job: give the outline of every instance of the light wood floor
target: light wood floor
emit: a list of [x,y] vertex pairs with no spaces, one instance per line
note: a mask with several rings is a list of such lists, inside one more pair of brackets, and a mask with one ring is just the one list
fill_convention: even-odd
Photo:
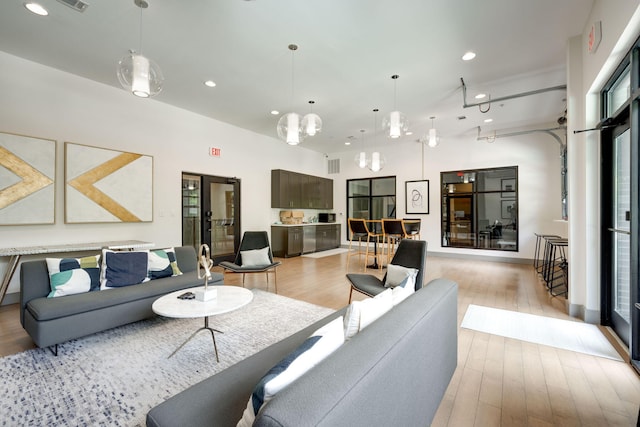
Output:
[[[458,366],[432,425],[458,427],[479,426],[635,426],[640,402],[640,380],[629,364],[459,328]],[[564,299],[549,297],[531,265],[484,262],[430,256],[427,262],[427,280],[445,276],[459,283],[458,319],[460,323],[469,304],[481,305],[570,320],[564,310]],[[349,286],[344,276],[346,272],[346,253],[317,259],[302,257],[284,259],[277,273],[279,294],[336,309],[348,304]],[[17,305],[0,307],[0,355],[6,355],[32,348],[33,344],[20,325]],[[264,275],[247,275],[246,286],[266,289]],[[227,284],[241,284],[241,275],[226,275]],[[352,258],[350,272],[357,271],[357,258]],[[364,299],[361,295],[355,294],[354,299]]]

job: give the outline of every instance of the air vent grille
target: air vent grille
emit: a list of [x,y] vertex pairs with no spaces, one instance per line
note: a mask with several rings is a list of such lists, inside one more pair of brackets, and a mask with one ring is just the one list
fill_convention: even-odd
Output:
[[89,4],[80,0],[59,0],[57,1],[79,12],[84,12],[89,5]]
[[329,159],[328,162],[328,174],[336,174],[340,173],[340,159]]

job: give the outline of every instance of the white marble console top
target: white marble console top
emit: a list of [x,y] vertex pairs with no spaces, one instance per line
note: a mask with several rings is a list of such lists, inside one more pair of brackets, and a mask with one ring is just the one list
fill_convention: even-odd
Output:
[[86,243],[79,243],[52,245],[43,245],[27,247],[20,247],[0,248],[0,256],[5,256],[28,255],[54,253],[71,252],[75,252],[91,250],[99,250],[103,248],[108,248],[113,250],[124,249],[144,249],[154,247],[153,243],[135,240],[126,240],[124,241],[113,241]]

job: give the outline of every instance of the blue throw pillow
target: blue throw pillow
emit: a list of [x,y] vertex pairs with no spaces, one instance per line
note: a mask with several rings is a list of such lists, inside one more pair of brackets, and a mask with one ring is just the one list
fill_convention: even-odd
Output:
[[149,280],[147,276],[148,256],[148,251],[118,252],[104,249],[103,252],[103,269],[101,281],[101,289],[110,288],[121,287],[138,284]]

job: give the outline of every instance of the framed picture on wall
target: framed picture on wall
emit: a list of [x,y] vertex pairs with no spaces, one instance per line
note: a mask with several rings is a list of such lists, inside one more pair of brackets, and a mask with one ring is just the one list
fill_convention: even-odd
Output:
[[501,197],[504,198],[515,198],[516,182],[517,181],[513,178],[508,178],[510,179],[502,179],[501,182]]
[[55,224],[55,217],[56,140],[52,140],[0,132],[0,225]]
[[429,214],[429,180],[419,180],[417,181],[405,181],[406,191],[405,195],[406,207],[406,214]]
[[501,218],[504,219],[511,219],[515,217],[516,204],[516,200],[514,199],[504,199],[506,200],[501,200]]
[[149,222],[153,221],[153,160],[151,156],[65,142],[65,223]]

